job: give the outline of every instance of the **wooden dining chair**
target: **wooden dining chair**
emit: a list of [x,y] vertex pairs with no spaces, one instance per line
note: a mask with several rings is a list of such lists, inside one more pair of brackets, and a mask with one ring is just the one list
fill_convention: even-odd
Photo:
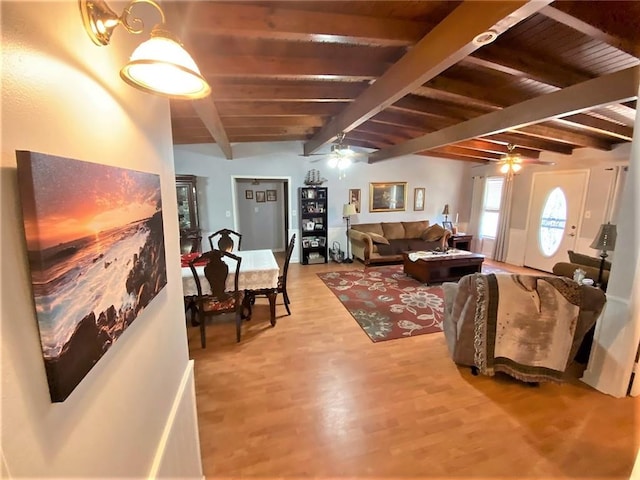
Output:
[[[207,318],[227,313],[235,313],[236,339],[240,343],[241,334],[243,303],[243,293],[238,287],[241,258],[229,252],[215,249],[201,255],[189,263],[197,288],[196,302],[200,328],[202,348],[206,348],[206,335],[205,328]],[[211,293],[204,293],[202,282],[196,271],[196,265],[206,261],[204,275],[209,284]],[[234,279],[233,290],[226,290],[226,284],[230,269]]]
[[217,249],[230,252],[234,250],[235,243],[234,238],[237,242],[237,247],[236,251],[239,251],[241,248],[241,243],[242,235],[239,233],[229,229],[222,229],[208,236],[210,245],[212,250]]
[[181,254],[190,254],[202,251],[201,250],[201,244],[202,238],[199,233],[193,232],[181,231],[180,240],[180,246]]
[[[287,277],[289,265],[295,243],[296,234],[293,234],[288,245],[282,274],[278,276],[277,294],[283,294],[283,301],[288,315],[291,315],[289,304],[290,302],[287,291]],[[251,297],[249,304],[253,304],[256,296],[268,296],[270,289],[263,289],[261,290],[255,290],[248,292]]]

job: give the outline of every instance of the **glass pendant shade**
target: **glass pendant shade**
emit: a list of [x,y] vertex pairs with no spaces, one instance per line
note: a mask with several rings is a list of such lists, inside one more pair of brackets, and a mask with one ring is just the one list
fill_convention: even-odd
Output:
[[156,25],[151,33],[151,38],[138,46],[131,55],[130,60],[120,71],[121,78],[131,85],[146,92],[164,95],[171,98],[192,99],[203,98],[210,94],[211,88],[201,74],[193,59],[176,39],[160,25]]

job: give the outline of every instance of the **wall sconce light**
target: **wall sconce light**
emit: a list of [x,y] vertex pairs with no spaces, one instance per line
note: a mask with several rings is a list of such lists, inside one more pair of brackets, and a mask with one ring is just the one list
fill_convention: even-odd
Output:
[[153,0],[132,0],[119,17],[103,0],[78,0],[85,29],[94,43],[100,46],[108,45],[113,31],[118,25],[122,25],[129,33],[141,34],[145,26],[140,18],[131,16],[131,9],[140,2],[154,6],[161,14],[161,23],[154,26],[150,34],[151,38],[138,46],[131,55],[130,60],[120,71],[121,78],[130,85],[143,91],[178,99],[196,99],[205,97],[211,93],[210,86],[201,74],[193,59],[183,47],[175,35],[168,31],[165,24],[165,16],[160,6]]

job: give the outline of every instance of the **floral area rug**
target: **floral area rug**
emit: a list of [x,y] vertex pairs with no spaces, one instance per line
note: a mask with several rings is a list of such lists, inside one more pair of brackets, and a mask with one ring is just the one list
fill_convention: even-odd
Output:
[[335,294],[373,342],[402,338],[442,331],[442,322],[444,309],[443,292],[441,286],[428,286],[404,274],[401,266],[372,267],[361,270],[322,273],[318,275]]
[[[442,286],[428,286],[403,273],[402,264],[377,267],[368,267],[363,270],[358,270],[322,273],[317,275],[338,298],[373,342],[403,338],[442,331],[442,324],[444,313],[444,303]],[[483,266],[483,273],[497,273],[506,271],[499,268]]]

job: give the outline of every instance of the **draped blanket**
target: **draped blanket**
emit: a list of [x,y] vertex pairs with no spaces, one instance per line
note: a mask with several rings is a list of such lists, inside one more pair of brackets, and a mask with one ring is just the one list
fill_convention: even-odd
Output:
[[476,284],[477,298],[474,321],[474,335],[475,363],[481,373],[492,376],[497,372],[503,372],[525,382],[553,381],[561,382],[568,363],[580,311],[581,292],[578,284],[568,279],[559,277],[536,277],[527,275],[509,274],[495,275],[480,275]]

